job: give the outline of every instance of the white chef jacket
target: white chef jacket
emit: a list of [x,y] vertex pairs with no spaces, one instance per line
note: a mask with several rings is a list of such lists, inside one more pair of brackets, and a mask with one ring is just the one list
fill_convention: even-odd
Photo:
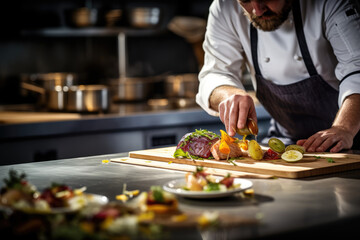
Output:
[[[350,95],[356,93],[360,94],[360,19],[358,11],[354,10],[354,6],[347,0],[301,0],[300,3],[305,37],[312,60],[318,72],[327,83],[339,91],[338,103],[340,107],[345,98]],[[206,34],[203,46],[205,52],[204,65],[199,74],[199,90],[195,100],[201,107],[211,115],[217,116],[219,113],[209,108],[209,97],[214,89],[222,85],[229,85],[244,89],[241,79],[242,75],[241,66],[245,63],[250,71],[254,88],[256,91],[256,80],[254,76],[255,72],[253,66],[251,54],[249,22],[237,0],[214,0],[210,7]],[[269,32],[258,30],[258,57],[260,71],[265,79],[279,85],[287,85],[308,78],[309,74],[304,63],[296,35],[292,12],[290,12],[288,20],[281,25],[277,30]]]

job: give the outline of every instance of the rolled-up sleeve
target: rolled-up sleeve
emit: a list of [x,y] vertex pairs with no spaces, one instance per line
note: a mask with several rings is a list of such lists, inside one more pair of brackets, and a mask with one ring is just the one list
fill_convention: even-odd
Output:
[[[218,113],[210,108],[210,104],[209,99],[214,89],[223,85],[229,85],[244,89],[243,85],[240,80],[241,78],[241,67],[243,63],[243,49],[239,40],[239,38],[232,26],[234,25],[231,19],[231,14],[234,14],[232,8],[235,1],[215,0],[210,7],[206,33],[203,45],[205,54],[204,61],[204,65],[199,74],[199,90],[196,99],[197,103],[208,113],[217,117]],[[230,5],[229,2],[233,2]]]
[[335,70],[336,77],[341,81],[339,88],[339,96],[338,103],[340,107],[346,97],[353,94],[360,94],[360,19],[359,10],[348,1],[328,1],[325,5],[325,33],[333,48],[335,56],[337,57],[338,63]]

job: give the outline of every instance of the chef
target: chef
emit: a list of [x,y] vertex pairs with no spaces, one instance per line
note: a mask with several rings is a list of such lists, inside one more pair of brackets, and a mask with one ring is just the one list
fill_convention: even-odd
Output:
[[320,151],[338,152],[344,149],[360,149],[360,21],[359,12],[351,2],[344,0],[263,0],[214,0],[210,8],[207,29],[203,46],[205,53],[205,63],[199,74],[199,91],[196,97],[197,103],[210,114],[219,116],[230,136],[235,136],[235,130],[245,127],[247,118],[257,119],[253,100],[245,90],[242,81],[242,65],[246,65],[252,77],[252,82],[258,99],[272,117],[267,137],[276,137],[283,140],[285,144],[300,144],[309,152]]

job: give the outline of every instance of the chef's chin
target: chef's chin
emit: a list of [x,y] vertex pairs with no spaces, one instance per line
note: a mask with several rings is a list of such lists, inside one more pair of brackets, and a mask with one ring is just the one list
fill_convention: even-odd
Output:
[[257,18],[255,19],[251,19],[253,26],[261,30],[266,31],[273,31],[277,29],[283,24],[286,19],[285,20],[279,19],[261,19]]
[[250,21],[253,25],[255,27],[261,30],[266,31],[273,31],[277,29],[288,19],[290,11],[291,11],[291,5],[292,1],[291,0],[287,0],[284,5],[280,12],[276,13],[269,10],[262,15],[263,16],[257,16],[256,14],[247,12],[244,8],[244,13],[245,15]]
[[281,26],[281,24],[285,22],[288,17],[288,15],[286,15],[274,14],[271,16],[263,16],[265,17],[260,16],[256,16],[256,15],[252,13],[248,13],[247,11],[244,11],[244,14],[249,20],[255,28],[265,31],[273,31],[277,29]]

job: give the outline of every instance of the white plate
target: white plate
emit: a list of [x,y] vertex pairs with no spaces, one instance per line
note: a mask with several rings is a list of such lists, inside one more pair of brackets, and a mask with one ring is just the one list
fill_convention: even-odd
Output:
[[[190,198],[217,198],[230,196],[236,193],[238,193],[250,188],[254,185],[253,184],[252,182],[248,180],[239,178],[234,178],[234,185],[240,184],[241,185],[237,188],[225,191],[213,191],[209,192],[201,191],[192,191],[184,190],[183,187],[187,185],[186,184],[185,179],[174,180],[167,183],[163,186],[163,189],[168,192],[172,193],[178,196]],[[224,177],[222,177],[218,179],[222,179]]]

